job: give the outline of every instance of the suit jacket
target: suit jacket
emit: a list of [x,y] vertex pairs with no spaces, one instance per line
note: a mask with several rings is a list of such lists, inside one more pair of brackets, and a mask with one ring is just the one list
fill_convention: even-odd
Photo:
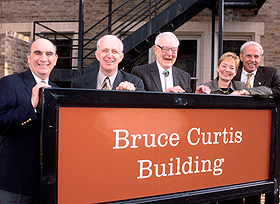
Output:
[[225,93],[219,88],[218,83],[218,78],[213,79],[215,80],[209,82],[203,83],[203,85],[208,86],[211,90],[211,94],[229,94],[237,90],[241,90],[245,88],[245,84],[244,82],[236,81],[231,81],[228,89],[229,91],[226,93]]
[[[257,71],[254,80],[254,87],[264,87],[262,88],[268,87],[272,90],[273,94],[273,96],[280,97],[280,70],[276,68],[272,67],[267,67],[259,66],[257,69]],[[241,79],[242,68],[243,67],[239,68],[236,75],[233,80],[240,81]]]
[[[99,68],[98,68],[73,80],[71,86],[74,88],[81,88],[96,89],[97,87],[97,75],[99,71]],[[112,90],[116,90],[116,88],[121,82],[128,81],[134,84],[136,91],[144,91],[144,88],[143,81],[139,78],[135,76],[125,72],[121,70],[118,70],[118,72],[113,84]]]
[[[32,88],[37,84],[29,68],[27,71],[20,73],[7,76],[0,79],[0,158],[0,189],[22,194],[37,194],[39,187],[39,183],[40,167],[39,163],[40,149],[40,120],[35,112],[31,102]],[[50,82],[49,82],[52,87],[56,85]]]
[[252,96],[257,96],[263,98],[267,98],[271,96],[272,94],[272,92],[270,88],[264,86],[260,87],[256,87],[248,88],[246,87],[244,82],[238,81],[234,81],[232,80],[229,86],[228,92],[226,93],[225,93],[219,88],[218,83],[218,77],[213,80],[213,81],[202,84],[208,86],[211,90],[211,94],[229,94],[233,92],[234,91],[242,90],[244,89],[248,91],[249,91]]
[[[145,65],[138,66],[133,68],[131,73],[137,76],[143,80],[145,88],[146,91],[163,92],[161,84],[160,77],[158,69],[156,62],[153,62],[153,63]],[[179,86],[185,90],[185,92],[191,92],[191,86],[190,88],[191,82],[191,78],[190,74],[180,69],[173,66],[172,67],[173,81],[173,85],[176,86],[180,85]]]

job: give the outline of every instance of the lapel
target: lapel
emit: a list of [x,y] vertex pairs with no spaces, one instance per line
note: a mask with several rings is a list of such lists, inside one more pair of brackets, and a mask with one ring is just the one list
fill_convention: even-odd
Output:
[[259,66],[258,68],[255,76],[254,83],[254,87],[256,87],[264,85],[265,81],[264,75],[261,69],[260,68]]
[[241,79],[242,67],[239,67],[235,76],[233,79],[233,80],[240,81]]
[[156,62],[156,60],[152,65],[150,71],[151,71],[151,75],[153,79],[153,84],[154,82],[157,90],[158,91],[162,92],[163,91],[162,89],[161,82],[158,69]]
[[244,83],[243,83],[239,81],[231,81],[230,83],[230,87],[232,91],[232,92],[236,90],[242,90],[244,87],[245,86]]
[[174,66],[172,66],[172,70],[173,80],[173,86],[178,86],[179,84],[179,78],[180,74],[178,73],[177,68],[176,70]]
[[29,69],[24,72],[23,73],[23,82],[24,82],[26,86],[25,85],[25,89],[30,96],[31,98],[32,94],[32,89],[36,84],[36,82],[32,74],[30,69]]
[[86,76],[85,79],[84,83],[86,84],[85,87],[87,88],[96,89],[97,87],[97,74],[99,70],[99,68],[94,68],[93,71],[92,71],[87,74],[87,78]]
[[116,87],[123,81],[125,81],[122,73],[120,70],[117,70],[117,74],[113,84],[112,90],[116,90]]
[[49,80],[49,85],[52,87],[58,87],[56,84],[50,81]]

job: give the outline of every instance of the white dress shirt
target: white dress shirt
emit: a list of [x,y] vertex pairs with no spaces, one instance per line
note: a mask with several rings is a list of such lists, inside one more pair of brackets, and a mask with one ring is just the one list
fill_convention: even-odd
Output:
[[[166,77],[163,75],[163,71],[167,69],[163,69],[160,64],[156,61],[159,72],[161,83],[162,89],[164,93],[166,88],[167,89],[171,87],[173,87],[173,82],[172,67],[166,70],[169,71],[169,75],[170,76]],[[165,80],[167,80],[167,84],[166,82],[167,85],[165,87]]]
[[[248,76],[247,75],[251,73],[248,73],[248,72],[243,69],[245,68],[242,68],[241,78],[241,82],[244,82],[246,84]],[[252,88],[254,85],[254,78],[256,74],[257,70],[257,68],[255,71],[251,72],[252,76],[250,77],[249,82]]]
[[32,74],[35,79],[35,80],[37,84],[43,81],[48,85],[49,83],[49,78],[45,79],[46,80],[41,79],[37,76],[31,71]]
[[[97,77],[97,89],[102,89],[103,86],[105,82],[105,78],[107,77],[99,68],[99,71]],[[109,79],[109,89],[112,90],[114,81],[117,75],[117,70],[114,74],[108,77]]]

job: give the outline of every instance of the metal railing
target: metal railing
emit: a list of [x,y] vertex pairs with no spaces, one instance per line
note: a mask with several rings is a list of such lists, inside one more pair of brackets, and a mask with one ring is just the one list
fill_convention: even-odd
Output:
[[67,60],[71,61],[71,69],[78,69],[77,65],[73,65],[72,61],[74,60],[78,61],[78,57],[75,55],[73,55],[74,52],[78,52],[78,38],[74,38],[73,36],[80,34],[77,32],[66,32],[58,31],[51,27],[60,27],[57,25],[68,23],[73,24],[73,23],[78,25],[79,21],[80,20],[62,20],[58,21],[34,21],[33,26],[33,39],[34,41],[36,36],[49,39],[55,42],[65,40],[71,42],[71,43],[60,45],[57,43],[55,43],[57,48],[58,49],[67,47],[70,51],[68,56],[59,55],[59,61],[63,60]]
[[[63,33],[52,27],[54,23],[66,23],[83,24],[82,26],[84,27],[83,19],[76,20],[62,21],[34,21],[33,30],[34,32],[33,37],[34,40],[36,36],[46,38],[54,41],[63,39],[68,40],[72,42],[69,46],[72,53],[68,56],[64,57],[59,57],[59,60],[63,59],[76,60],[76,62],[71,64],[70,69],[78,69],[79,73],[91,62],[95,59],[94,53],[96,49],[96,41],[104,35],[108,34],[112,34],[116,35],[120,38],[124,38],[136,29],[141,23],[149,21],[168,5],[167,4],[173,0],[141,0],[140,2],[136,2],[133,0],[126,0],[121,4],[114,9],[93,25],[87,29],[83,31],[82,36],[80,36],[78,30],[74,32],[68,33]],[[79,38],[82,38],[82,45],[79,45]],[[108,25],[100,30],[100,28],[104,24]],[[82,59],[82,63],[77,62]],[[80,13],[84,11],[81,8]],[[115,19],[112,22],[111,19]],[[107,24],[107,21],[111,23]],[[61,46],[67,46],[66,44]],[[77,56],[82,56],[82,58]],[[77,36],[76,38],[73,36]]]
[[[161,20],[165,21],[165,18],[153,19],[156,18],[161,17],[161,11],[167,10],[172,7],[172,3],[175,4],[180,0],[126,0],[111,11],[101,19],[91,26],[84,24],[83,9],[83,0],[80,0],[79,20],[65,21],[34,21],[34,40],[36,35],[37,36],[55,40],[62,40],[69,41],[69,44],[57,45],[63,47],[69,47],[70,52],[68,56],[59,56],[58,64],[56,69],[61,69],[58,65],[60,60],[67,60],[71,61],[68,67],[69,70],[78,70],[78,75],[81,75],[84,71],[86,67],[90,68],[93,66],[87,66],[95,63],[95,57],[94,53],[96,49],[96,41],[105,34],[112,34],[116,35],[123,40],[125,47],[130,49],[131,52],[126,51],[127,63],[131,64],[132,60],[139,59],[135,56],[134,50],[138,54],[146,51],[149,47],[153,36],[142,36],[142,33],[136,33],[143,28],[149,31],[156,26],[158,30],[153,30],[153,33],[158,32],[162,28],[158,28],[157,21],[155,26],[151,24],[154,20],[161,21]],[[243,8],[249,2],[251,7],[257,10],[266,0],[225,0],[226,4],[233,3],[237,4]],[[58,31],[60,27],[51,27],[58,23],[64,23],[77,24],[75,31],[66,33]],[[170,30],[174,29],[174,25],[171,20],[170,22],[164,22]],[[186,15],[182,15],[181,23],[184,23],[186,19]],[[217,7],[212,5],[209,7],[215,10]],[[208,0],[199,2],[207,4]],[[166,15],[172,11],[165,11]],[[192,16],[193,12],[189,12],[189,16]],[[142,26],[148,22],[149,26]],[[85,25],[90,27],[84,30]],[[149,45],[141,44],[141,41]],[[108,9],[112,8],[111,4]],[[196,12],[199,12],[198,8]],[[61,77],[64,74],[60,74]],[[137,36],[132,34],[137,34]]]

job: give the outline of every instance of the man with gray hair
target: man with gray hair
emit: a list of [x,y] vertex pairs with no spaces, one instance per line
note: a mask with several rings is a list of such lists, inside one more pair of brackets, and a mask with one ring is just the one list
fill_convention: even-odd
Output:
[[137,76],[143,80],[146,91],[163,92],[173,92],[178,93],[191,92],[191,79],[190,74],[180,69],[173,66],[177,58],[179,43],[178,38],[171,32],[163,32],[158,35],[155,40],[155,45],[153,46],[155,53],[156,57],[156,61],[150,64],[134,67],[131,73]]
[[40,142],[41,120],[39,112],[39,90],[43,87],[48,88],[57,86],[49,80],[49,76],[57,61],[56,47],[51,41],[42,38],[36,40],[31,44],[27,56],[29,68],[23,72],[6,76],[0,79],[0,162],[1,166],[0,171],[0,204],[34,204],[39,191],[40,165]]
[[97,45],[97,50],[95,51],[96,59],[100,62],[100,66],[92,71],[73,80],[72,87],[77,88],[101,89],[106,90],[116,90],[139,91],[144,91],[144,86],[142,80],[135,76],[118,69],[118,65],[122,60],[124,56],[123,51],[123,43],[119,38],[114,35],[106,35],[98,40]]
[[270,88],[272,91],[274,96],[280,97],[280,70],[276,68],[272,67],[268,67],[260,66],[261,57],[264,52],[262,47],[258,42],[250,41],[243,44],[240,49],[240,58],[243,63],[243,67],[238,69],[238,72],[233,80],[240,81],[244,82],[248,88],[265,86]]

